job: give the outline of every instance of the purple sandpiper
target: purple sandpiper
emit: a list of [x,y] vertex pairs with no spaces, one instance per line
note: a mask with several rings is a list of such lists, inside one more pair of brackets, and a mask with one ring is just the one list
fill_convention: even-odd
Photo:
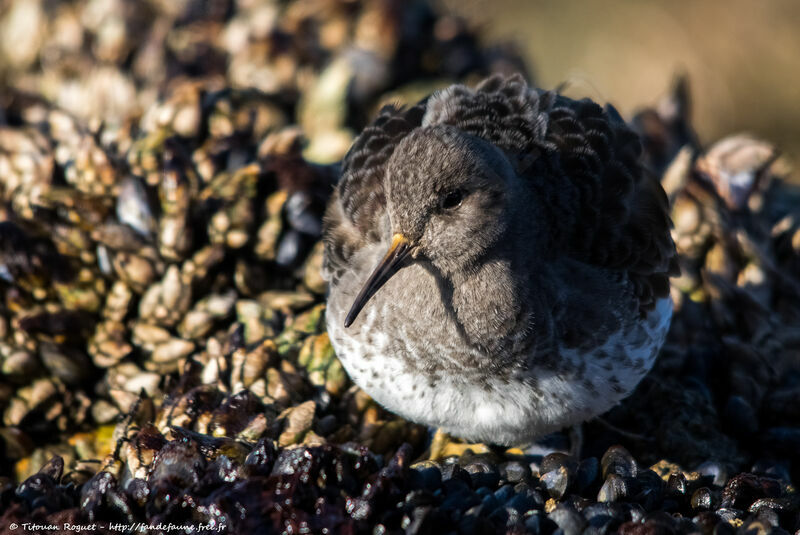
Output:
[[381,405],[412,421],[427,424],[466,439],[504,445],[520,444],[603,413],[629,394],[651,368],[669,327],[672,311],[668,278],[678,272],[667,199],[661,186],[640,164],[641,143],[613,107],[533,88],[518,76],[488,78],[474,89],[458,84],[436,92],[411,108],[387,106],[359,136],[342,162],[342,175],[326,212],[324,274],[330,283],[327,324],[334,349],[352,379]]

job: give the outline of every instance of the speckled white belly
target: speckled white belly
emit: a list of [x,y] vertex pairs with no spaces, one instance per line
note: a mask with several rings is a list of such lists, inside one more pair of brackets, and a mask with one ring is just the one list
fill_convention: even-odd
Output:
[[529,374],[518,373],[509,381],[478,378],[468,368],[436,375],[434,381],[424,366],[409,367],[406,361],[410,358],[419,363],[437,361],[464,362],[463,347],[434,347],[419,336],[410,336],[399,321],[392,339],[404,339],[401,345],[391,343],[389,335],[375,327],[377,315],[374,307],[365,309],[362,327],[351,331],[342,327],[341,313],[328,315],[328,328],[334,349],[353,380],[380,404],[409,420],[440,428],[454,435],[470,440],[510,445],[525,443],[537,437],[583,421],[608,410],[631,392],[652,366],[668,330],[672,314],[672,302],[669,297],[660,300],[644,321],[610,336],[604,345],[588,353],[566,348],[560,351],[560,358],[571,364],[559,370],[536,369]]

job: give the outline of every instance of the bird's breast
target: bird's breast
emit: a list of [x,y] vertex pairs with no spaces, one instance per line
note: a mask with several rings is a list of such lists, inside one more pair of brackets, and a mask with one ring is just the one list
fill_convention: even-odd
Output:
[[465,353],[464,343],[446,297],[435,275],[419,263],[414,262],[402,268],[375,293],[350,327],[344,328],[344,319],[362,286],[387,248],[382,243],[365,248],[354,255],[352,269],[342,275],[330,289],[327,317],[328,329],[338,355],[346,366],[355,367],[362,363],[381,358],[392,358],[408,368],[422,368],[434,373],[437,368],[448,369],[462,360],[453,358],[454,353]]

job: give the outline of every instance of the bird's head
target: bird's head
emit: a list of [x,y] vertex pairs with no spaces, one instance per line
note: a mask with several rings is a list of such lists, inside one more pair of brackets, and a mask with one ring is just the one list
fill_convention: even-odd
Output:
[[439,125],[416,128],[399,143],[388,162],[384,184],[387,211],[393,236],[389,249],[366,282],[346,318],[345,325],[350,326],[369,299],[402,267],[416,260],[427,260],[445,276],[470,269],[481,256],[506,236],[515,207],[525,202],[525,196],[512,166],[502,151],[487,141],[451,126]]

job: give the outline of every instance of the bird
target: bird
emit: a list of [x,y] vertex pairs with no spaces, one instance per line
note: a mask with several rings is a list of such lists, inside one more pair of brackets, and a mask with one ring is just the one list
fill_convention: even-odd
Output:
[[647,173],[641,164],[641,142],[614,107],[531,87],[521,75],[488,77],[474,87],[456,84],[435,92],[413,106],[386,105],[359,135],[341,162],[341,173],[323,217],[323,276],[328,282],[326,322],[332,346],[351,379],[378,403],[406,419],[467,440],[505,446],[523,444],[602,414],[628,396],[652,367],[668,331],[673,309],[668,278],[679,273],[667,198],[657,178]]

